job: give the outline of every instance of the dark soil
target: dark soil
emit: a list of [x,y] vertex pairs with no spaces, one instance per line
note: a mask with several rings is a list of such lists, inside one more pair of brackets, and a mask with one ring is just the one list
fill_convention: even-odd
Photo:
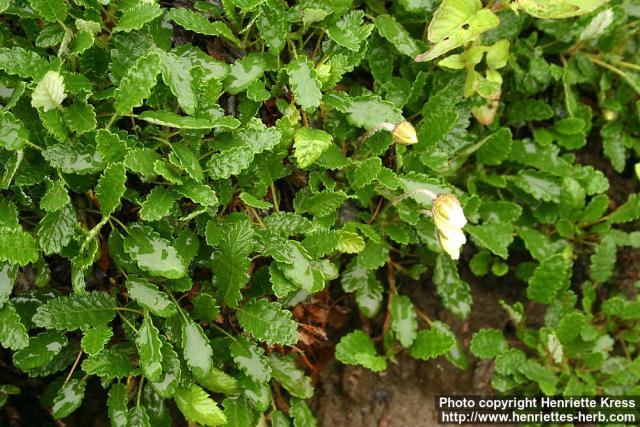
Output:
[[[416,360],[401,352],[396,363],[391,363],[388,370],[380,374],[375,374],[363,368],[343,365],[333,361],[321,371],[312,405],[321,427],[380,427],[433,426],[437,424],[437,415],[435,407],[436,397],[442,395],[494,395],[490,383],[494,364],[474,359],[469,353],[469,367],[466,371],[457,369],[443,357],[425,362]],[[464,278],[472,283],[473,309],[468,319],[462,321],[443,309],[430,280],[406,285],[400,290],[409,296],[419,309],[433,318],[447,322],[461,341],[466,350],[475,330],[490,327],[505,331],[509,319],[499,303],[500,298],[512,302],[524,289],[524,285],[509,279],[497,280],[490,278],[484,283],[472,276]],[[428,327],[422,323],[421,328]]]

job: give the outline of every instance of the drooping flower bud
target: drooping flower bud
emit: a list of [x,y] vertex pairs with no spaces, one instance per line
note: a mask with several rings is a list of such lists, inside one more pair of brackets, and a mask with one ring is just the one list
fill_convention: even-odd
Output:
[[392,132],[393,140],[395,143],[403,145],[410,145],[418,143],[418,140],[415,128],[410,122],[405,120],[400,123],[396,125]]
[[462,228],[467,222],[460,204],[457,198],[451,194],[440,194],[434,199],[431,213],[438,232],[438,237],[441,245],[445,251],[452,259],[456,260],[459,258],[461,246],[467,241]]

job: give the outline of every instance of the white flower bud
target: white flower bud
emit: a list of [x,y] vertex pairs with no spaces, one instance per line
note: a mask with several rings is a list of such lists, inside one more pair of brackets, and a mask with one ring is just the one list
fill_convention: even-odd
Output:
[[393,141],[398,144],[405,145],[410,145],[418,143],[418,140],[415,128],[411,123],[405,120],[394,127],[393,132],[392,130]]
[[457,260],[460,254],[460,247],[467,241],[462,229],[467,222],[462,208],[457,198],[451,194],[440,194],[434,199],[431,213],[438,232],[438,237],[441,245],[445,251],[452,259]]
[[459,259],[461,246],[466,242],[465,236],[461,229],[451,229],[456,231],[448,235],[446,235],[439,231],[438,234],[439,241],[441,245],[444,250],[451,258],[455,260]]

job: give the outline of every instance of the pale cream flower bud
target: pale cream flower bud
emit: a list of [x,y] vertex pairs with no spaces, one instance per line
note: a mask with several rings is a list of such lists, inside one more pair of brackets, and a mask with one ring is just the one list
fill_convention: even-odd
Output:
[[467,241],[462,229],[467,222],[462,208],[457,198],[452,194],[440,194],[434,199],[431,213],[436,227],[438,231],[438,237],[441,245],[445,251],[452,259],[457,260],[460,254],[460,247]]
[[606,108],[603,112],[603,118],[604,116],[605,120],[610,121],[616,120],[618,116],[618,113],[615,111],[607,109]]
[[418,140],[415,128],[410,122],[406,120],[396,125],[392,132],[393,140],[395,143],[403,145],[410,145],[418,143]]

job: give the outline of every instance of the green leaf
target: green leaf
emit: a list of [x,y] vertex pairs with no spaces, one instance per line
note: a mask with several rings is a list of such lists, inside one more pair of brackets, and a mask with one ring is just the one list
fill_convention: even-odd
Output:
[[133,367],[130,360],[131,356],[131,347],[127,346],[126,349],[121,346],[113,346],[102,351],[96,355],[83,360],[82,367],[85,372],[90,375],[96,375],[104,380],[111,380],[117,378],[124,378],[132,373]]
[[93,130],[97,127],[96,115],[93,106],[85,102],[76,100],[73,104],[66,109],[64,113],[64,120],[70,130],[77,133],[79,135]]
[[237,313],[237,317],[240,324],[245,331],[255,338],[270,344],[293,345],[298,341],[297,327],[297,323],[291,319],[291,312],[287,310],[282,309],[279,303],[269,301],[265,299],[250,302],[241,307]]
[[276,54],[282,51],[286,44],[287,36],[291,27],[291,23],[287,18],[288,8],[286,8],[284,2],[277,0],[269,0],[261,7],[261,12],[258,16],[256,23],[262,38],[266,43]]
[[105,162],[100,153],[96,152],[96,146],[91,144],[86,140],[79,140],[74,143],[66,142],[50,145],[42,152],[43,156],[53,168],[58,168],[64,173],[70,173],[82,175],[93,174],[105,168]]
[[477,39],[483,33],[499,25],[500,19],[488,9],[482,8],[482,2],[475,0],[443,0],[429,24],[427,36],[432,45],[428,51],[416,57],[416,61],[420,62],[432,60],[454,49]]
[[151,191],[141,205],[141,208],[139,212],[140,218],[144,221],[157,221],[168,215],[175,202],[173,194],[164,187],[160,186],[156,186]]
[[574,311],[561,318],[559,322],[556,330],[558,338],[563,345],[568,345],[575,341],[580,335],[584,327],[587,323],[587,320],[584,314],[580,312]]
[[197,155],[187,144],[171,144],[172,152],[170,155],[170,159],[171,163],[183,169],[192,178],[199,183],[205,178]]
[[144,374],[151,381],[155,381],[159,380],[162,373],[162,342],[160,338],[158,329],[154,326],[150,316],[146,314],[138,331],[138,334],[135,342],[140,358],[140,365]]
[[561,186],[557,179],[544,172],[529,170],[520,170],[513,180],[514,184],[535,198],[542,201],[559,202],[562,190]]
[[208,340],[201,327],[192,321],[184,321],[182,328],[182,341],[184,358],[189,368],[196,378],[204,378],[209,374],[213,367],[212,350]]
[[70,199],[64,181],[59,179],[55,181],[47,180],[47,191],[41,199],[40,202],[40,208],[47,212],[54,212],[61,209],[70,203]]
[[143,56],[139,57],[133,66],[127,70],[127,72],[120,82],[114,93],[114,104],[116,112],[120,115],[128,113],[135,107],[141,106],[144,100],[151,95],[151,91],[156,84],[158,75],[161,71],[161,59],[159,54],[152,51]]
[[179,172],[177,168],[171,165],[167,162],[160,160],[154,163],[154,171],[164,179],[172,184],[176,184],[181,185],[183,182]]
[[162,373],[160,379],[155,382],[151,382],[151,385],[156,393],[163,398],[167,399],[173,397],[174,394],[182,375],[181,368],[181,362],[171,344],[165,341],[163,344],[161,351],[162,355]]
[[352,187],[358,189],[370,184],[377,178],[382,168],[382,161],[377,157],[372,158],[356,162],[353,170],[348,173],[348,178]]
[[511,224],[499,223],[485,223],[481,225],[473,225],[469,224],[464,229],[482,245],[495,254],[507,260],[508,252],[507,248],[513,240],[513,232]]
[[594,251],[590,258],[590,276],[593,281],[597,283],[604,283],[608,281],[613,274],[617,258],[617,246],[613,236],[608,234],[604,235],[600,243],[596,246]]
[[94,356],[102,351],[113,335],[113,330],[107,326],[103,325],[100,325],[84,331],[81,342],[81,346],[84,352],[91,356]]
[[471,342],[470,349],[474,356],[482,359],[486,359],[495,357],[506,350],[508,346],[502,332],[496,329],[485,328],[480,330],[474,334]]
[[160,291],[157,286],[142,278],[135,277],[131,275],[127,277],[127,288],[129,297],[148,310],[155,315],[166,318],[173,316],[177,311],[175,305],[164,292]]
[[390,123],[394,125],[399,123],[404,120],[401,111],[396,108],[391,102],[385,101],[376,96],[360,96],[362,97],[353,98],[348,113],[349,122],[355,126],[370,129],[382,123]]
[[531,254],[533,258],[539,261],[542,261],[561,250],[564,246],[563,242],[561,241],[552,242],[549,237],[538,230],[524,227],[520,227],[518,231],[527,249]]
[[[26,50],[20,47],[12,48],[0,48],[0,68],[10,75],[17,75],[23,78],[32,78],[37,80],[41,79],[50,68],[49,62],[32,50]],[[40,0],[45,2],[48,0]]]
[[61,104],[66,97],[64,79],[62,75],[55,71],[48,71],[38,83],[32,93],[31,105],[35,108],[41,108],[45,112],[55,109],[60,108]]
[[217,393],[221,393],[229,395],[233,395],[238,393],[238,381],[232,376],[219,369],[214,367],[207,377],[203,378],[198,378],[198,382],[207,389]]
[[72,378],[58,390],[53,400],[52,413],[54,419],[58,420],[66,417],[80,407],[85,395],[86,381],[78,378]]
[[556,254],[542,261],[536,268],[528,282],[527,297],[531,300],[545,304],[551,304],[560,290],[568,287],[571,275],[570,264],[565,260],[561,254]]
[[56,22],[65,21],[68,11],[68,6],[64,0],[29,0],[29,3],[36,12],[48,22]]
[[230,346],[231,355],[234,361],[243,372],[249,377],[258,382],[264,383],[269,381],[271,377],[271,367],[263,349],[245,338],[241,336],[237,336]]
[[217,246],[217,250],[212,263],[212,267],[215,280],[214,285],[218,290],[219,300],[232,307],[236,307],[242,298],[241,289],[245,286],[249,279],[248,270],[250,262],[248,256],[251,251],[251,241],[253,234],[253,230],[248,222],[241,222],[237,223],[229,224],[225,227],[225,233]]
[[420,53],[420,49],[416,42],[409,34],[401,24],[397,22],[393,16],[387,15],[379,15],[374,19],[374,23],[380,35],[394,45],[399,52],[413,58]]
[[128,227],[129,234],[124,240],[123,245],[124,249],[138,265],[141,269],[146,271],[155,276],[163,277],[169,279],[178,279],[186,275],[187,272],[184,264],[179,254],[174,247],[170,245],[168,241],[160,237],[152,228],[136,223]]
[[230,75],[227,80],[226,85],[226,90],[232,95],[236,95],[245,90],[249,87],[250,83],[262,77],[266,67],[266,63],[264,57],[256,53],[252,53],[236,61],[230,68]]
[[184,8],[173,8],[168,13],[168,18],[188,30],[201,34],[211,36],[221,36],[226,38],[233,43],[240,46],[240,42],[227,25],[221,21],[211,22],[205,17],[191,10]]
[[133,152],[136,150],[128,150],[127,144],[120,136],[105,129],[100,129],[95,132],[96,152],[101,154],[105,162],[118,162],[123,160],[128,152]]
[[446,254],[440,254],[437,259],[433,277],[433,280],[436,285],[436,291],[442,300],[445,307],[457,316],[463,319],[467,317],[471,310],[472,299],[469,285],[464,281],[459,276],[455,262],[449,258]]
[[279,268],[285,277],[298,287],[312,293],[320,291],[324,285],[324,277],[322,273],[319,269],[312,266],[308,253],[300,243],[289,240],[287,248],[289,253],[287,255],[288,258],[286,263],[279,264]]
[[29,342],[29,338],[27,331],[15,309],[10,303],[5,303],[2,309],[0,309],[0,344],[5,348],[9,348],[13,350],[19,350],[28,346]]
[[408,349],[415,340],[417,333],[417,315],[411,301],[407,296],[401,295],[393,295],[391,302],[391,327],[401,344]]
[[65,246],[71,241],[74,236],[74,232],[77,225],[77,220],[75,212],[71,205],[67,205],[59,211],[48,213],[43,217],[38,226],[37,233],[39,237],[39,244],[45,254],[48,255],[55,253],[60,253]]
[[122,383],[114,383],[109,390],[107,402],[107,410],[109,419],[112,427],[127,426],[127,393],[126,386]]
[[16,205],[11,201],[3,197],[4,198],[0,198],[0,228],[11,229],[18,229],[20,228],[18,216],[18,211]]
[[90,31],[85,30],[81,30],[76,33],[74,38],[69,45],[69,49],[70,55],[79,55],[83,53],[87,50],[92,47],[95,41],[95,35]]
[[249,167],[254,158],[254,152],[244,147],[234,147],[212,155],[207,164],[208,171],[211,178],[215,180],[226,179],[230,178],[233,175],[238,175],[240,172]]
[[181,116],[175,113],[167,111],[153,111],[149,110],[141,113],[138,118],[147,122],[161,126],[165,126],[174,128],[183,129],[205,130],[212,129],[217,125],[209,119],[185,116]]
[[204,293],[200,293],[194,297],[191,301],[193,305],[193,309],[191,315],[195,318],[199,320],[205,321],[210,323],[216,321],[216,319],[220,313],[220,308],[217,304],[215,298],[208,294]]
[[530,121],[540,121],[549,119],[554,116],[554,112],[551,106],[546,103],[542,100],[536,99],[535,100],[529,99],[525,99],[516,101],[510,104],[507,110],[507,117],[510,123],[526,123]]
[[355,292],[356,296],[356,301],[359,308],[365,316],[372,317],[378,312],[381,306],[383,289],[382,285],[377,279],[373,270],[365,268],[356,262],[351,262],[342,274],[341,283],[342,287],[345,292]]
[[160,156],[155,151],[148,148],[139,148],[137,149],[133,149],[127,152],[125,159],[125,166],[132,171],[140,175],[147,180],[157,176],[154,167],[156,161],[160,160]]
[[17,276],[18,270],[17,266],[6,263],[0,263],[0,308],[4,306],[8,301],[13,289],[14,284]]
[[66,346],[68,342],[66,337],[60,333],[48,331],[49,332],[43,332],[36,336],[29,339],[29,345],[13,354],[13,361],[16,367],[24,371],[28,371],[45,365],[53,360],[55,356],[59,354],[62,348]]
[[308,405],[302,400],[294,399],[290,410],[289,414],[294,420],[294,427],[317,427],[318,425],[317,421]]
[[6,261],[12,264],[16,264],[21,266],[25,266],[31,262],[37,261],[39,257],[38,245],[32,235],[24,231],[17,229],[14,230],[0,229],[0,261]]
[[317,193],[303,200],[297,208],[298,213],[309,213],[317,217],[321,217],[329,215],[336,211],[348,197],[345,193],[325,190]]
[[238,197],[247,205],[255,208],[262,209],[269,209],[273,207],[271,203],[264,200],[259,199],[251,194],[243,192]]
[[71,331],[77,329],[86,330],[93,327],[102,326],[110,322],[115,316],[115,311],[116,303],[110,295],[104,292],[95,291],[82,294],[72,294],[68,296],[62,296],[54,298],[39,306],[36,311],[32,319],[36,326],[51,329]]
[[608,222],[615,224],[633,221],[640,218],[640,197],[638,197],[638,194],[634,193],[629,195],[627,202],[618,207],[615,211],[608,216]]
[[337,250],[343,253],[347,253],[351,254],[361,252],[365,247],[365,241],[361,236],[356,233],[351,232],[347,231],[340,231],[340,239],[337,248]]
[[234,4],[239,8],[240,8],[243,13],[246,13],[254,10],[259,6],[265,2],[265,0],[234,0]]
[[317,72],[307,60],[303,59],[295,59],[287,65],[287,71],[292,88],[295,95],[295,99],[302,109],[308,111],[318,107],[322,98],[322,94],[320,90],[321,84],[317,77]]
[[175,393],[174,399],[178,407],[186,419],[191,422],[213,427],[226,424],[227,420],[223,412],[202,388],[194,384],[192,384],[187,387],[178,388]]
[[267,128],[260,120],[253,118],[247,123],[246,127],[238,131],[236,135],[237,139],[249,147],[256,154],[272,150],[282,141],[282,132],[275,127],[271,127]]
[[99,180],[95,190],[96,196],[100,205],[100,211],[104,217],[110,216],[119,207],[121,197],[125,194],[126,173],[124,163],[114,163],[107,166]]
[[554,19],[567,18],[589,13],[607,2],[609,0],[518,0],[516,5],[527,13],[535,17],[542,19]]
[[0,114],[0,147],[11,151],[23,149],[29,140],[29,133],[22,122],[9,112],[5,111]]
[[116,26],[114,27],[113,32],[119,32],[117,31],[128,32],[141,29],[146,24],[158,17],[162,14],[162,9],[159,4],[152,2],[142,2],[129,9],[125,10],[121,17],[119,18]]
[[326,29],[327,35],[337,44],[353,51],[358,51],[362,42],[367,39],[373,29],[373,24],[363,24],[364,11],[360,10],[352,10],[341,17],[337,17],[330,22]]
[[271,412],[271,419],[272,427],[291,427],[289,420],[286,415],[282,412],[276,410]]
[[297,368],[293,359],[291,356],[279,356],[272,354],[270,360],[272,371],[272,377],[286,389],[293,396],[303,399],[309,399],[313,394],[313,388],[310,378],[304,375],[304,371]]
[[495,365],[496,372],[505,375],[512,375],[518,372],[519,366],[525,362],[526,355],[520,350],[511,348],[505,351],[496,356]]
[[535,360],[529,359],[519,366],[519,371],[530,380],[538,384],[542,392],[547,396],[555,394],[558,380],[554,372],[548,368],[541,365]]
[[378,355],[373,343],[368,335],[363,330],[357,330],[342,337],[336,347],[335,358],[345,364],[360,365],[375,372],[379,372],[385,370],[387,366],[385,358]]
[[428,360],[445,354],[455,346],[455,340],[453,336],[439,329],[433,328],[425,330],[420,330],[413,344],[409,350],[412,357],[423,360]]
[[508,158],[508,156],[511,150],[512,140],[512,134],[510,128],[500,128],[499,130],[488,136],[485,142],[477,152],[477,156],[479,161],[487,165],[498,165]]
[[127,427],[151,427],[151,424],[149,416],[144,406],[138,406],[131,409],[128,414],[127,419]]
[[194,91],[191,73],[190,71],[191,65],[191,61],[168,52],[161,52],[161,71],[163,80],[177,99],[180,106],[185,113],[192,114],[196,113],[197,103],[197,97]]
[[177,193],[192,200],[194,202],[204,206],[215,206],[219,202],[215,192],[211,188],[210,186],[192,181],[185,180],[184,185],[174,186],[173,188]]
[[456,337],[456,334],[450,329],[448,325],[442,322],[438,321],[433,321],[430,326],[438,330],[443,333],[449,335],[453,339],[455,343],[445,355],[448,361],[452,363],[456,367],[462,370],[466,370],[468,367],[468,361],[465,350],[462,345]]
[[241,426],[255,426],[258,422],[258,413],[249,400],[244,397],[237,397],[235,398],[228,398],[223,401],[223,404],[225,408],[224,413],[227,419],[227,426],[233,427],[234,426],[240,427]]

